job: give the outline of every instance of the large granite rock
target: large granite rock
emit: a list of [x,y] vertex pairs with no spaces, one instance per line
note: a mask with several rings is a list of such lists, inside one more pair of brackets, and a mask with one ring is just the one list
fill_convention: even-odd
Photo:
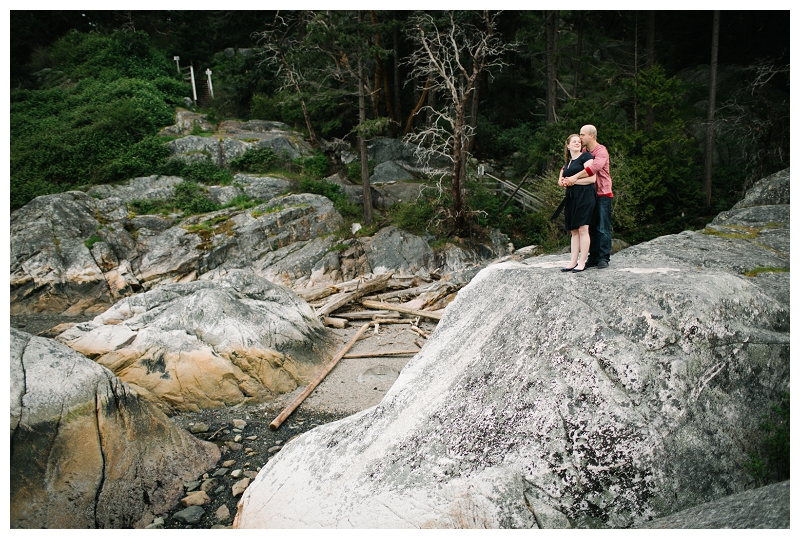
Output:
[[657,529],[790,529],[790,481],[781,482],[732,495],[645,523],[639,528]]
[[[97,203],[99,208],[112,204],[117,207],[117,199],[122,202],[129,203],[138,200],[152,200],[167,199],[173,196],[175,186],[183,182],[182,178],[174,176],[166,176],[155,175],[144,177],[138,177],[117,184],[92,186],[86,193],[103,201]],[[113,219],[116,215],[107,214],[106,219]]]
[[411,172],[420,172],[431,173],[435,171],[452,171],[452,161],[446,154],[432,154],[427,161],[420,158],[416,151],[416,146],[403,140],[379,137],[372,140],[368,147],[368,156],[378,165],[383,163],[392,162]]
[[[789,257],[752,239],[686,232],[632,247],[612,256],[609,269],[566,275],[557,270],[566,263],[565,254],[490,265],[461,290],[424,348],[410,361],[379,405],[336,423],[317,428],[290,443],[265,466],[240,500],[235,526],[242,528],[303,527],[556,527],[629,527],[752,488],[755,483],[742,464],[763,438],[758,426],[789,385],[789,298],[742,272],[760,268],[788,268]],[[749,207],[762,205],[756,196]]]
[[63,312],[71,314],[104,310],[115,300],[110,289],[103,271],[97,263],[85,242],[97,232],[101,224],[95,217],[94,199],[84,193],[77,191],[38,197],[22,208],[12,213],[10,225],[10,260],[11,312]]
[[108,370],[67,347],[50,339],[35,337],[11,328],[11,379],[10,524],[12,528],[141,528],[153,521],[154,516],[171,510],[183,494],[183,484],[210,469],[220,457],[219,449],[213,444],[200,441],[175,425],[156,407],[141,398]]
[[309,306],[290,290],[247,271],[234,270],[218,280],[167,285],[122,300],[90,322],[78,324],[59,335],[57,339],[108,368],[143,395],[167,409],[194,410],[270,400],[277,394],[288,392],[311,381],[331,354],[332,340]]
[[375,166],[373,174],[370,178],[370,184],[381,184],[390,182],[414,180],[414,177],[402,167],[394,161],[386,161]]

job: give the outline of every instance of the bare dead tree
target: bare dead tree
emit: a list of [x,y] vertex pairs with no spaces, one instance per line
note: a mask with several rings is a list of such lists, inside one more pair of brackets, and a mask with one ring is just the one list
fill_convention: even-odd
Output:
[[441,99],[439,108],[426,107],[431,111],[433,121],[420,130],[406,135],[406,141],[417,145],[418,154],[428,158],[435,153],[441,153],[449,156],[453,162],[451,191],[453,199],[453,204],[451,217],[455,234],[465,231],[465,216],[462,201],[462,168],[466,166],[468,156],[468,139],[475,131],[465,119],[480,75],[486,70],[491,76],[491,68],[505,65],[501,55],[513,45],[504,43],[496,35],[497,15],[484,10],[477,24],[456,19],[454,12],[448,12],[442,21],[437,21],[429,13],[418,13],[411,18],[409,36],[415,46],[407,62],[415,80],[428,81],[429,91],[436,91]]
[[313,128],[301,87],[304,78],[301,70],[289,58],[288,52],[289,48],[288,38],[298,26],[304,27],[306,23],[303,12],[291,19],[282,16],[277,12],[271,29],[253,34],[262,48],[263,62],[276,67],[277,71],[276,75],[284,81],[281,90],[291,87],[299,98],[311,144],[315,147],[320,146]]
[[[736,151],[730,152],[731,156],[735,156],[735,162],[747,175],[742,189],[747,189],[756,181],[764,176],[767,161],[776,161],[788,165],[789,131],[789,101],[777,101],[769,90],[769,84],[772,78],[789,73],[789,64],[781,64],[774,61],[762,59],[740,69],[740,75],[747,83],[727,99],[716,111],[714,126],[717,135],[734,142]],[[769,110],[769,115],[753,113],[757,110]]]

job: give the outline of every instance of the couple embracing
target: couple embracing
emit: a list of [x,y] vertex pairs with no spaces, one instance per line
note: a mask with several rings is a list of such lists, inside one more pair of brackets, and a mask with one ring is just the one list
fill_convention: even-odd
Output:
[[605,146],[597,142],[597,129],[591,125],[586,125],[581,128],[579,135],[569,135],[565,147],[565,163],[559,174],[559,185],[567,189],[563,205],[565,209],[565,228],[571,232],[571,258],[568,267],[561,269],[565,272],[581,272],[587,267],[608,268],[611,251],[611,224],[612,182],[609,172],[609,155]]

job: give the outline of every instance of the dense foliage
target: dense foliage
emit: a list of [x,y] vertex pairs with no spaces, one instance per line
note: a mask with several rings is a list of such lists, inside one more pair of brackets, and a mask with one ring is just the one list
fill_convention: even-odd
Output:
[[158,129],[173,122],[175,105],[182,102],[186,87],[171,76],[170,66],[163,54],[151,47],[146,34],[116,32],[110,35],[71,32],[52,46],[50,56],[55,68],[45,72],[39,89],[19,89],[11,92],[11,206],[18,206],[41,194],[63,191],[81,184],[107,183],[148,173],[169,155],[166,147],[154,137]]
[[[231,183],[233,171],[265,172],[280,169],[304,175],[302,190],[326,191],[317,179],[337,169],[322,154],[290,163],[267,151],[250,152],[230,163],[231,170],[167,161],[168,151],[156,132],[173,121],[175,109],[190,93],[171,58],[179,54],[182,65],[194,64],[197,73],[209,67],[214,74],[215,98],[202,109],[213,118],[280,120],[309,135],[355,142],[355,133],[398,137],[420,131],[432,121],[429,109],[442,110],[451,105],[446,92],[426,92],[426,81],[412,76],[415,41],[410,38],[412,11],[361,12],[324,12],[129,11],[42,12],[11,11],[11,207],[18,207],[38,195],[155,173],[179,175],[197,183]],[[529,185],[548,205],[538,214],[503,203],[468,178],[466,207],[474,234],[496,226],[511,236],[515,244],[536,243],[552,248],[563,241],[557,224],[547,219],[561,193],[552,187],[566,137],[588,122],[598,127],[598,140],[610,149],[614,194],[614,234],[633,242],[705,224],[714,214],[733,205],[753,181],[789,165],[788,19],[771,12],[722,12],[711,206],[705,206],[701,191],[708,97],[711,20],[710,12],[511,11],[499,14],[496,38],[508,45],[499,63],[482,74],[465,119],[471,125],[470,154],[520,178],[525,175],[538,178]],[[446,235],[451,232],[440,218],[450,199],[440,192],[412,206],[398,208],[388,216],[407,227]],[[357,87],[352,76],[359,61],[366,71],[367,120],[359,122]],[[548,69],[547,25],[557,28],[552,72]],[[548,120],[544,107],[551,82],[555,90],[555,118]],[[356,163],[338,172],[358,182],[361,167]],[[327,193],[346,211],[358,213],[345,207],[341,193]]]

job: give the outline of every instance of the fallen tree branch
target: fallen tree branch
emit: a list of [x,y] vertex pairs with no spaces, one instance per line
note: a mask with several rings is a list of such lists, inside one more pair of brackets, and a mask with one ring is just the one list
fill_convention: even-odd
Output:
[[317,377],[305,388],[301,394],[297,397],[270,423],[269,428],[275,431],[315,388],[335,366],[339,361],[356,342],[367,330],[371,324],[367,323],[362,326],[351,339],[334,357]]
[[419,349],[413,350],[385,351],[377,351],[373,353],[361,353],[347,354],[342,357],[344,358],[360,358],[381,357],[385,356],[408,355],[412,355],[418,353]]
[[342,313],[337,313],[337,317],[350,320],[361,319],[374,319],[378,316],[383,317],[396,318],[400,318],[400,312],[389,312],[381,310],[374,310],[372,311],[365,311]]
[[423,330],[413,325],[409,328],[421,336],[426,338],[426,340],[429,336],[429,334]]
[[441,320],[441,313],[429,311],[423,311],[385,303],[362,299],[361,304],[368,308],[375,309],[381,309],[391,311],[396,311],[402,313],[439,320]]
[[348,324],[348,320],[340,318],[330,317],[325,317],[323,321],[324,325],[331,326],[336,328],[341,329],[345,328]]
[[372,292],[384,289],[388,281],[392,275],[391,273],[385,273],[369,281],[364,282],[355,290],[351,292],[345,292],[337,294],[330,299],[320,310],[316,311],[316,315],[320,317],[324,317],[350,302]]
[[334,285],[321,285],[301,290],[296,292],[299,297],[307,302],[310,302],[327,297],[340,290]]

